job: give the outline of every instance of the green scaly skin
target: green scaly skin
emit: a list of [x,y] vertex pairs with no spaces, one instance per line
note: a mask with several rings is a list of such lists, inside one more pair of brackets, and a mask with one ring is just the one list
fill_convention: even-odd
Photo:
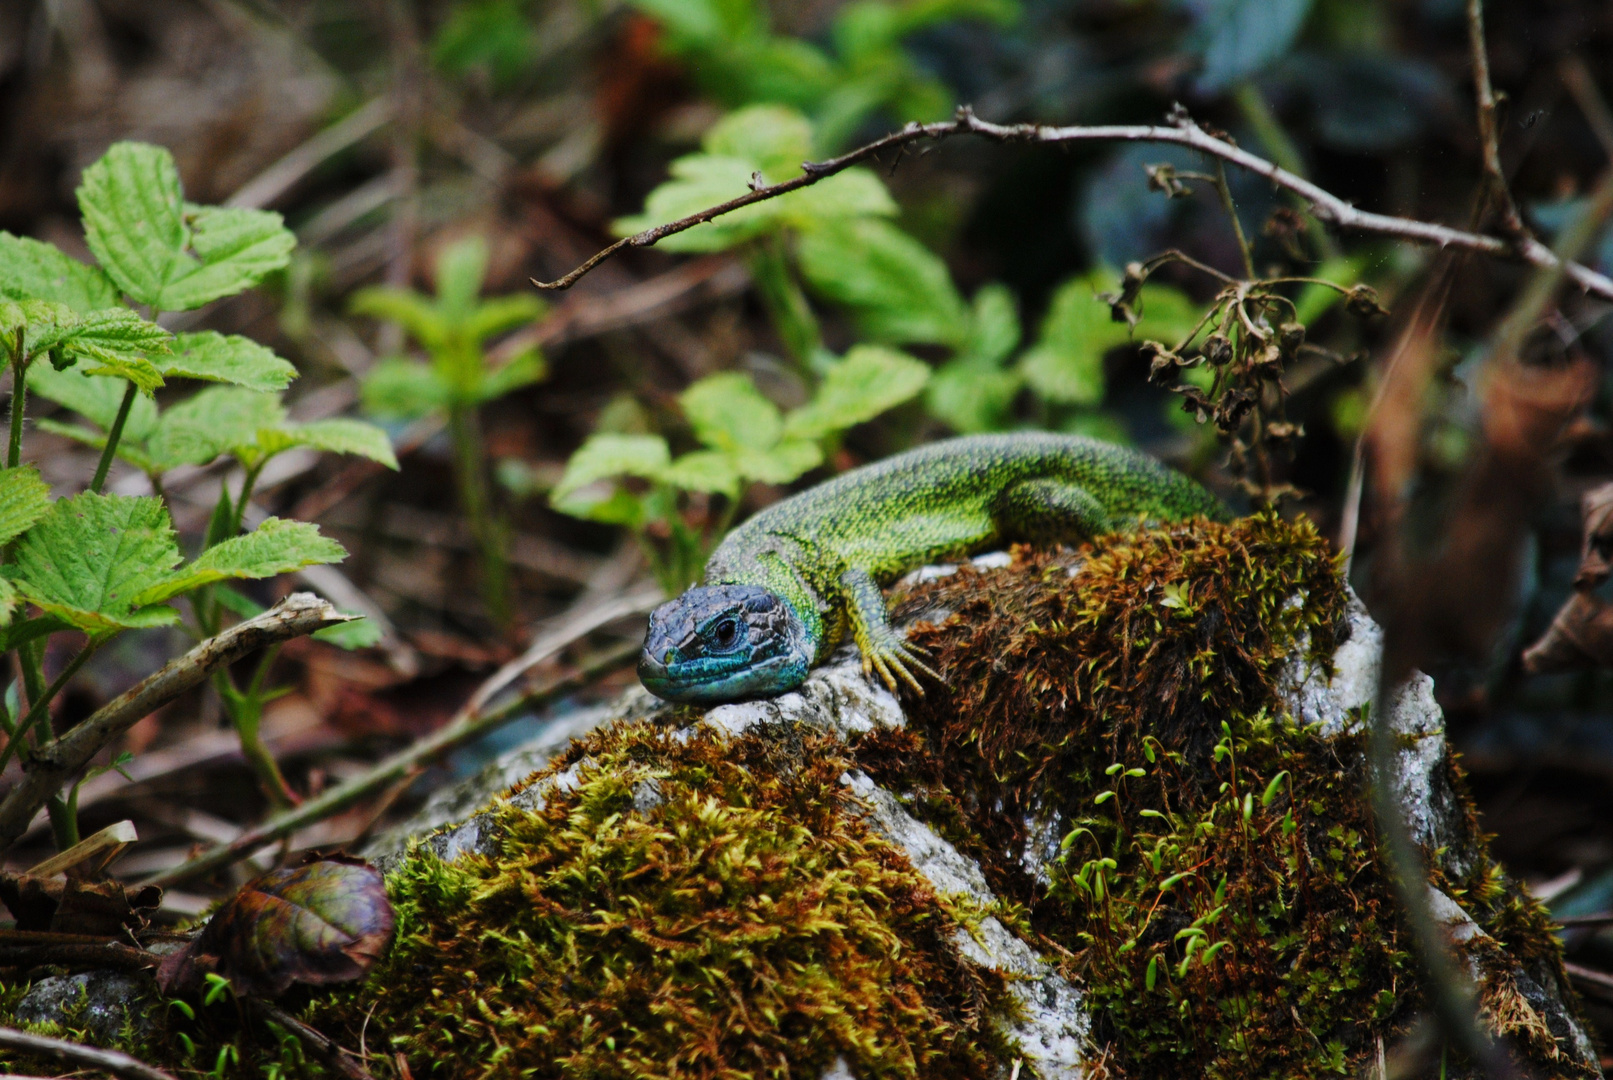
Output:
[[972,436],[935,443],[853,470],[755,514],[726,537],[707,562],[705,582],[654,611],[638,671],[646,687],[662,698],[706,704],[771,696],[793,689],[851,633],[862,652],[864,668],[895,690],[898,678],[922,693],[911,667],[931,673],[889,624],[881,588],[925,563],[958,559],[1014,541],[1077,542],[1119,531],[1199,516],[1225,520],[1227,510],[1206,489],[1139,452],[1084,437],[1035,433]]

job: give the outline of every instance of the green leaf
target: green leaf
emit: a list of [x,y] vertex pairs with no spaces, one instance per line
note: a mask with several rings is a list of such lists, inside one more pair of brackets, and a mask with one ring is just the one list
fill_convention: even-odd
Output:
[[[311,637],[349,651],[369,648],[379,643],[384,635],[380,626],[372,618],[363,617],[337,624],[314,632]],[[356,615],[361,613],[342,611],[342,614]]]
[[724,494],[733,500],[738,497],[741,478],[734,462],[724,453],[709,450],[689,453],[677,458],[661,474],[665,482],[686,490]]
[[294,234],[284,227],[282,216],[275,212],[241,208],[196,207],[186,204],[191,216],[190,245],[200,264],[186,258],[183,273],[166,284],[154,307],[158,310],[190,310],[220,298],[236,294],[259,283],[265,276],[288,265],[296,242]]
[[1099,272],[1085,277],[1070,280],[1056,292],[1042,326],[1038,343],[1021,358],[1020,369],[1031,387],[1048,400],[1061,403],[1092,405],[1101,401],[1105,391],[1103,356],[1109,349],[1128,340],[1131,332],[1125,323],[1112,321],[1109,307],[1096,294],[1103,281]]
[[181,464],[204,464],[221,455],[237,453],[257,454],[260,432],[279,428],[285,421],[285,411],[278,396],[234,387],[208,387],[163,413],[148,443],[149,453],[166,469]]
[[[613,232],[623,237],[696,213],[746,194],[755,165],[743,159],[700,154],[676,159],[670,166],[671,179],[654,189],[646,199],[643,213],[614,221]],[[674,252],[711,252],[724,250],[772,230],[780,221],[782,198],[755,203],[661,240],[657,247]]]
[[[105,430],[110,430],[123,398],[124,384],[119,380],[89,375],[77,367],[57,372],[50,364],[34,364],[28,370],[27,381],[30,392],[72,410]],[[134,399],[125,424],[123,440],[143,443],[155,429],[158,421],[156,405],[148,398],[141,394]]]
[[1001,365],[1019,344],[1022,334],[1021,326],[1013,293],[1001,283],[989,283],[978,290],[974,298],[969,336],[959,355],[986,365]]
[[31,464],[10,468],[0,469],[0,544],[8,543],[26,531],[50,511],[49,486],[40,477],[36,469]]
[[802,234],[797,250],[802,275],[818,294],[851,308],[858,324],[867,335],[891,343],[936,343],[958,345],[966,340],[969,330],[968,312],[943,261],[918,241],[889,222],[878,218],[867,217],[829,223]]
[[297,370],[291,363],[279,357],[271,350],[247,338],[236,335],[223,335],[213,331],[178,334],[172,345],[172,356],[162,356],[157,364],[164,375],[190,378],[236,385],[259,391],[283,391],[297,376]]
[[305,423],[284,423],[277,428],[259,431],[258,446],[268,456],[293,446],[302,446],[326,452],[361,456],[395,470],[399,468],[389,437],[381,428],[363,421],[349,418],[331,418]]
[[787,438],[765,451],[746,454],[735,459],[735,464],[745,478],[773,484],[787,484],[823,462],[822,450],[815,441]]
[[119,301],[118,289],[102,269],[79,262],[50,244],[0,231],[0,295],[15,300],[34,298],[48,300],[63,304],[80,313],[116,306]]
[[518,293],[486,300],[476,306],[464,324],[463,333],[470,340],[479,344],[491,337],[535,321],[547,311],[547,305],[536,296]]
[[777,443],[783,430],[783,422],[777,407],[760,393],[749,376],[735,372],[723,372],[701,379],[686,389],[679,398],[683,410],[700,441],[707,446],[734,456],[771,448]]
[[934,374],[927,387],[926,402],[928,410],[960,433],[974,433],[1002,429],[1009,409],[1023,384],[1023,375],[1017,370],[1005,370],[993,363],[987,363],[968,357],[961,357],[946,363]]
[[395,357],[380,360],[366,373],[361,388],[361,398],[365,411],[379,418],[413,420],[447,408],[451,399],[451,390],[433,367],[407,358]]
[[253,532],[223,541],[206,550],[177,573],[151,584],[135,595],[134,602],[137,606],[163,602],[175,596],[220,580],[272,577],[311,565],[340,562],[348,554],[338,542],[321,535],[315,524],[271,517],[262,522]]
[[468,319],[475,306],[484,281],[489,255],[487,243],[481,236],[473,234],[460,238],[443,249],[437,258],[435,280],[439,309],[450,324],[461,323]]
[[551,495],[551,506],[558,511],[577,518],[636,529],[642,527],[652,516],[647,506],[647,499],[623,488],[618,487],[602,494],[586,488],[557,497]]
[[133,299],[157,310],[188,310],[251,287],[269,273],[288,264],[295,241],[278,214],[258,210],[199,207],[184,203],[178,173],[169,151],[142,143],[124,142],[114,144],[102,158],[86,169],[77,194],[89,246],[112,280]]
[[[84,426],[56,421],[49,418],[44,418],[35,422],[38,429],[73,440],[97,450],[105,449],[107,433]],[[118,444],[115,455],[147,474],[163,472],[162,466],[145,453],[138,440],[132,439],[126,432]],[[136,403],[145,399],[137,397]]]
[[500,367],[484,373],[478,391],[478,401],[484,402],[494,400],[522,387],[542,380],[547,374],[546,366],[540,353],[535,348],[521,353]]
[[633,0],[634,6],[660,20],[671,33],[689,43],[697,42],[710,45],[751,35],[762,29],[756,7],[752,0]]
[[701,141],[706,154],[743,160],[762,173],[769,182],[776,182],[798,174],[802,163],[813,155],[813,134],[811,122],[797,110],[775,104],[759,104],[731,112],[710,128]]
[[178,613],[167,607],[141,609],[134,597],[166,577],[181,560],[168,514],[160,498],[111,496],[88,492],[55,501],[47,515],[19,540],[8,574],[20,593],[42,610],[95,637],[127,628],[163,625],[177,621]]
[[783,430],[787,436],[805,439],[818,439],[867,421],[919,394],[930,378],[930,369],[923,362],[896,350],[875,346],[860,345],[853,348],[827,372],[812,402],[789,413]]
[[450,333],[450,326],[433,300],[411,290],[386,286],[377,286],[359,290],[351,299],[348,306],[350,312],[400,324],[406,332],[429,351],[435,353],[446,347]]
[[659,481],[671,461],[666,441],[659,436],[606,433],[595,433],[572,456],[560,481],[551,494],[551,502],[557,506],[571,494],[598,481],[619,476],[630,476]]
[[[0,627],[9,627],[20,603],[20,596],[9,579],[0,577]],[[6,643],[5,647],[9,649],[12,645]]]

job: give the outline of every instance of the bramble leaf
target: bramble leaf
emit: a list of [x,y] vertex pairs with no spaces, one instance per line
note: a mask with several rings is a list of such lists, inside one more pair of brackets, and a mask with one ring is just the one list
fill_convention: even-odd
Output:
[[157,310],[187,310],[246,289],[288,263],[296,240],[276,213],[249,209],[200,207],[183,202],[180,177],[168,150],[142,143],[119,142],[86,170],[77,194],[89,246],[112,280],[130,297]]
[[542,380],[547,374],[546,364],[538,350],[530,350],[521,353],[500,367],[483,373],[477,396],[478,401],[491,401],[522,387]]
[[822,451],[816,442],[799,439],[786,438],[764,452],[746,454],[732,459],[744,477],[766,483],[784,484],[796,479],[823,462]]
[[116,306],[119,301],[119,293],[113,282],[101,269],[81,263],[50,244],[0,231],[0,296],[16,300],[31,298],[48,300],[63,304],[80,313]]
[[686,454],[676,459],[663,471],[662,478],[674,486],[685,490],[725,494],[730,498],[737,498],[741,478],[729,456],[718,451],[704,450]]
[[322,535],[314,523],[291,521],[272,517],[263,521],[253,532],[225,540],[204,551],[193,561],[174,574],[143,589],[133,600],[137,606],[164,602],[172,597],[221,580],[272,577],[311,565],[340,562],[347,554],[341,544]]
[[784,435],[804,439],[818,439],[867,421],[919,394],[930,378],[930,369],[922,362],[896,350],[875,346],[860,345],[852,348],[825,376],[812,401],[786,416]]
[[20,539],[7,573],[20,594],[49,614],[91,635],[102,636],[127,628],[156,626],[176,622],[179,614],[167,606],[141,609],[134,597],[168,575],[181,560],[168,513],[159,497],[110,496],[89,492],[55,501],[47,514]]
[[213,382],[228,383],[259,391],[284,390],[297,375],[296,368],[269,349],[248,338],[236,335],[223,335],[213,331],[178,334],[172,345],[172,356],[162,356],[157,363],[164,375],[199,379]]
[[[43,418],[35,422],[38,429],[70,439],[98,450],[104,449],[107,439],[107,433],[86,426],[66,423],[47,418]],[[116,457],[149,474],[163,471],[161,466],[145,453],[138,441],[131,438],[126,432],[117,445]],[[136,402],[145,399],[137,397]]]
[[777,443],[783,431],[783,422],[777,407],[759,392],[749,376],[735,372],[724,372],[702,378],[680,394],[680,405],[700,441],[709,447],[734,455],[771,448]]
[[154,459],[166,469],[182,464],[204,464],[221,455],[239,451],[256,453],[260,431],[277,428],[284,422],[286,414],[278,396],[234,387],[209,387],[171,408],[161,416],[148,442],[148,450]]
[[818,294],[850,308],[859,325],[867,335],[893,344],[916,343],[962,344],[969,333],[968,312],[943,261],[920,242],[883,218],[864,217],[826,223],[802,234],[797,252],[802,275]]
[[361,456],[395,470],[399,468],[390,440],[385,431],[374,425],[360,420],[338,417],[302,423],[284,423],[276,428],[259,430],[257,443],[259,450],[267,456],[293,446],[302,446],[325,452]]
[[48,513],[50,508],[49,487],[40,477],[36,469],[31,464],[10,468],[0,469],[0,544],[8,543],[26,531]]
[[[315,632],[311,636],[316,639],[349,651],[369,648],[379,643],[384,635],[380,626],[373,618],[359,617],[346,622],[327,627]],[[359,613],[342,610],[342,614],[355,615]]]
[[598,481],[619,476],[629,476],[660,481],[671,460],[666,441],[659,436],[606,433],[593,434],[572,456],[560,481],[551,493],[551,502],[557,505],[574,492]]
[[450,332],[447,322],[432,300],[412,290],[387,286],[376,286],[358,290],[347,305],[350,312],[400,324],[406,332],[429,351],[435,353],[446,347]]

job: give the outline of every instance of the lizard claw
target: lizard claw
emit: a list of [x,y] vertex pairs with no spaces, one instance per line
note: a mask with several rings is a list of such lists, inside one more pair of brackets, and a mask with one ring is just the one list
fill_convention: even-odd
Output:
[[862,650],[864,675],[871,677],[876,671],[887,687],[894,693],[899,691],[898,678],[921,697],[925,691],[910,668],[915,668],[939,682],[944,681],[939,674],[921,659],[926,650],[894,636]]

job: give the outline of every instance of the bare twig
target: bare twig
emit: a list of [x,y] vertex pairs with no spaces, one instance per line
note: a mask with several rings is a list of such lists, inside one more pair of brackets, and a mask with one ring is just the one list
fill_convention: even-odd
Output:
[[383,789],[448,752],[495,730],[524,712],[577,689],[621,665],[638,652],[638,643],[624,642],[583,663],[574,673],[479,714],[462,715],[440,730],[381,761],[361,775],[348,780],[290,810],[276,814],[229,843],[214,848],[180,865],[153,875],[139,884],[165,887],[227,866],[278,840],[334,814]]
[[156,968],[162,958],[156,954],[120,943],[102,940],[97,942],[30,945],[15,945],[0,943],[0,967],[26,969],[47,966],[70,966],[82,969],[107,968],[138,970]]
[[[979,120],[967,106],[960,107],[954,120],[925,124],[913,124],[828,161],[803,163],[803,174],[776,184],[766,185],[710,208],[618,240],[554,282],[532,282],[542,290],[566,289],[601,263],[627,248],[652,246],[660,240],[739,209],[798,190],[892,149],[915,142],[971,134],[999,142],[1049,144],[1102,141],[1155,142],[1186,146],[1252,172],[1305,199],[1314,215],[1335,228],[1371,233],[1444,248],[1458,248],[1498,257],[1519,259],[1536,267],[1557,267],[1560,261],[1549,247],[1529,237],[1505,238],[1452,228],[1443,225],[1365,211],[1265,159],[1205,132],[1181,110],[1173,112],[1170,125],[1120,125],[1052,127],[1032,124],[1000,125]],[[1613,280],[1579,263],[1568,263],[1564,272],[1584,290],[1607,299],[1613,299]]]
[[38,1035],[0,1026],[0,1047],[50,1058],[78,1068],[92,1068],[105,1071],[123,1080],[176,1080],[173,1076],[125,1053],[89,1046],[60,1039]]
[[23,778],[0,802],[0,852],[8,848],[24,833],[35,812],[114,738],[164,704],[204,681],[213,671],[256,650],[350,620],[324,600],[307,593],[293,593],[266,613],[242,622],[205,641],[92,714],[66,734],[32,752]]
[[1487,202],[1492,202],[1500,212],[1502,228],[1511,235],[1523,239],[1529,234],[1514,203],[1500,159],[1499,140],[1498,104],[1491,81],[1484,30],[1482,0],[1466,0],[1466,14],[1477,104],[1477,119],[1480,136]]

